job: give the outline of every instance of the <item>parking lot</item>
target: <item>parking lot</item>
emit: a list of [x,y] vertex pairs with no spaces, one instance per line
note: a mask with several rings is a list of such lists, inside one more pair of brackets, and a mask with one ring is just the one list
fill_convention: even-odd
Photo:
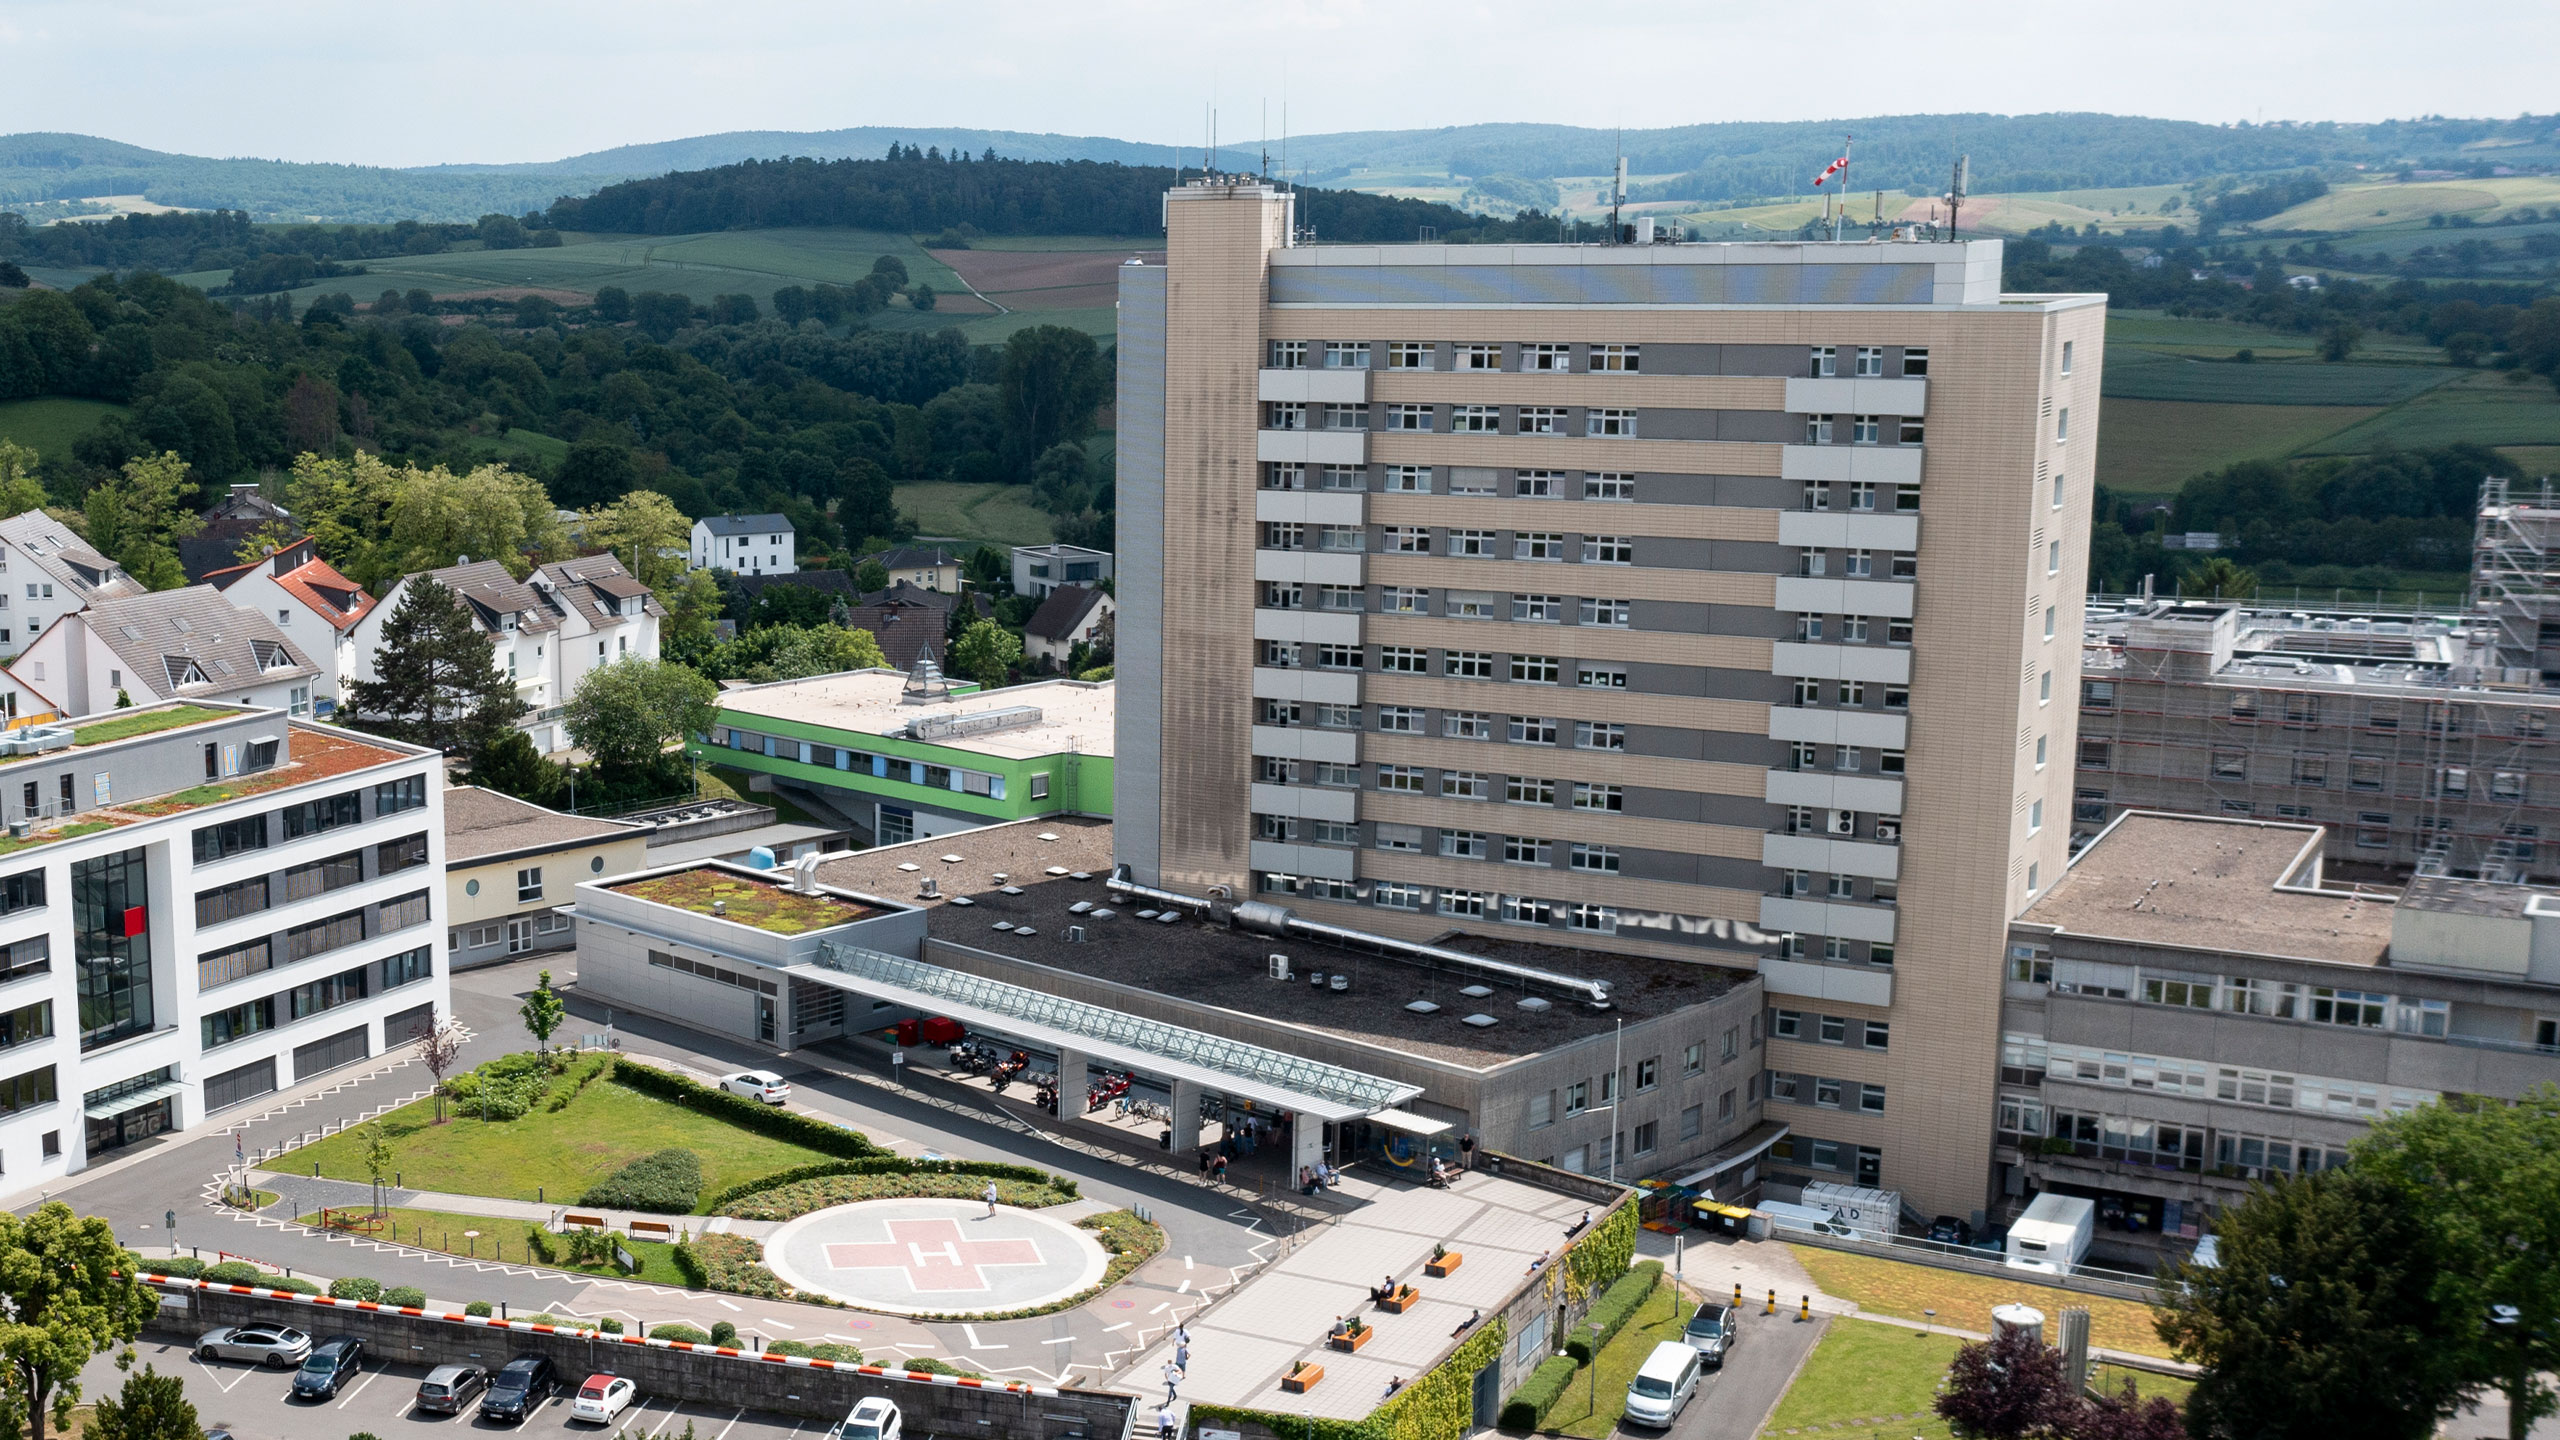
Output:
[[[570,1399],[585,1375],[563,1376],[563,1387],[520,1426],[481,1419],[477,1400],[460,1415],[445,1415],[416,1409],[416,1390],[429,1367],[367,1355],[364,1372],[331,1401],[307,1402],[290,1398],[292,1371],[230,1361],[208,1364],[195,1359],[188,1339],[154,1334],[137,1345],[137,1362],[185,1378],[187,1395],[205,1429],[227,1429],[239,1440],[344,1440],[362,1432],[387,1440],[437,1427],[556,1440],[572,1435],[681,1436],[690,1424],[697,1440],[785,1440],[798,1435],[822,1436],[827,1422],[710,1405],[669,1403],[644,1393],[609,1428],[569,1421]],[[101,1357],[84,1371],[84,1401],[116,1393],[123,1381],[109,1357]],[[496,1349],[472,1362],[493,1370],[506,1362],[508,1352]]]

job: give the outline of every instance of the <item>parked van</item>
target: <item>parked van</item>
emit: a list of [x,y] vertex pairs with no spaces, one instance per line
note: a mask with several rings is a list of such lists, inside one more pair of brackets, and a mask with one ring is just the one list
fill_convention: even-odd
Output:
[[1781,1229],[1791,1229],[1849,1238],[1856,1234],[1854,1228],[1836,1220],[1829,1210],[1790,1202],[1763,1200],[1753,1208],[1768,1216],[1773,1227]]
[[2048,1192],[2039,1194],[2012,1225],[2007,1238],[2005,1265],[2010,1268],[2068,1276],[2086,1255],[2093,1236],[2095,1204],[2089,1199]]
[[1689,1344],[1668,1341],[1657,1344],[1630,1384],[1624,1410],[1625,1423],[1665,1429],[1671,1426],[1699,1386],[1704,1358]]

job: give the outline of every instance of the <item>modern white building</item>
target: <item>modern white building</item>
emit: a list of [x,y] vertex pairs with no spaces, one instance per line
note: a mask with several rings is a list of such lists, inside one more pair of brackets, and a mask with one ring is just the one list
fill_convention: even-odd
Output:
[[610,556],[594,556],[542,566],[520,581],[495,560],[475,561],[403,578],[351,630],[351,679],[377,679],[384,630],[412,585],[430,577],[457,596],[493,644],[493,664],[511,677],[529,709],[521,724],[544,754],[555,753],[569,747],[562,716],[566,701],[589,671],[623,658],[656,659],[659,652],[659,622],[666,613],[649,591]]
[[38,509],[0,520],[0,654],[14,654],[61,614],[78,611],[93,602],[144,594],[145,587],[63,525]]
[[435,752],[298,722],[277,709],[199,701],[158,704],[14,732],[0,765],[0,1097],[0,1172],[12,1192],[28,1192],[86,1168],[108,1152],[165,1131],[193,1129],[257,1098],[402,1047],[449,1009],[449,986],[436,957],[444,916],[440,761]]
[[238,608],[273,617],[278,630],[294,642],[320,671],[314,683],[316,712],[327,716],[342,697],[342,681],[353,666],[355,629],[377,604],[366,590],[317,556],[313,541],[306,538],[271,552],[263,559],[210,572],[204,578]]
[[1096,587],[1114,577],[1114,558],[1112,553],[1061,543],[1014,547],[1011,552],[1011,583],[1016,594],[1043,598],[1060,586]]
[[49,698],[56,713],[77,716],[174,699],[206,699],[282,709],[297,717],[311,716],[319,667],[264,614],[235,607],[210,584],[94,602],[87,608],[55,617],[8,668],[24,688]]
[[691,561],[693,568],[712,568],[744,574],[788,573],[797,569],[795,529],[786,517],[778,513],[750,515],[719,515],[695,521],[692,532]]

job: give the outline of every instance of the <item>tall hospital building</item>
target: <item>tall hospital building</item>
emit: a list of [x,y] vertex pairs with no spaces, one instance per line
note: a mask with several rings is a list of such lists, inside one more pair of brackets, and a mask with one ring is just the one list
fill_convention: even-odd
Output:
[[1992,1151],[2007,927],[2067,864],[2085,553],[2103,349],[2104,297],[2000,294],[2000,241],[1378,247],[1297,243],[1291,195],[1259,181],[1218,177],[1168,194],[1166,262],[1123,267],[1119,318],[1120,610],[1116,857],[1141,884],[1284,903],[1304,917],[1420,941],[1466,933],[1758,971],[1773,1006],[1766,1079],[1749,1101],[1826,1138],[1835,1178],[1894,1188],[1922,1210],[1980,1214],[1998,1186]]

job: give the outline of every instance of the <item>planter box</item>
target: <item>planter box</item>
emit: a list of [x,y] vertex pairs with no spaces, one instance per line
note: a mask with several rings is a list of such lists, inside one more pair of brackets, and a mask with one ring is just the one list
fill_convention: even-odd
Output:
[[1463,1262],[1463,1253],[1455,1251],[1450,1251],[1442,1257],[1427,1261],[1425,1267],[1426,1274],[1435,1278],[1444,1278],[1456,1271]]
[[1356,1352],[1365,1346],[1376,1333],[1375,1327],[1371,1326],[1346,1334],[1328,1336],[1328,1343],[1332,1349],[1347,1352]]
[[1410,1285],[1400,1287],[1392,1296],[1378,1302],[1378,1307],[1386,1312],[1401,1314],[1419,1302],[1421,1295],[1419,1291]]
[[1287,1392],[1303,1394],[1310,1390],[1324,1378],[1324,1370],[1320,1365],[1306,1365],[1293,1374],[1284,1376],[1281,1382],[1282,1389]]

